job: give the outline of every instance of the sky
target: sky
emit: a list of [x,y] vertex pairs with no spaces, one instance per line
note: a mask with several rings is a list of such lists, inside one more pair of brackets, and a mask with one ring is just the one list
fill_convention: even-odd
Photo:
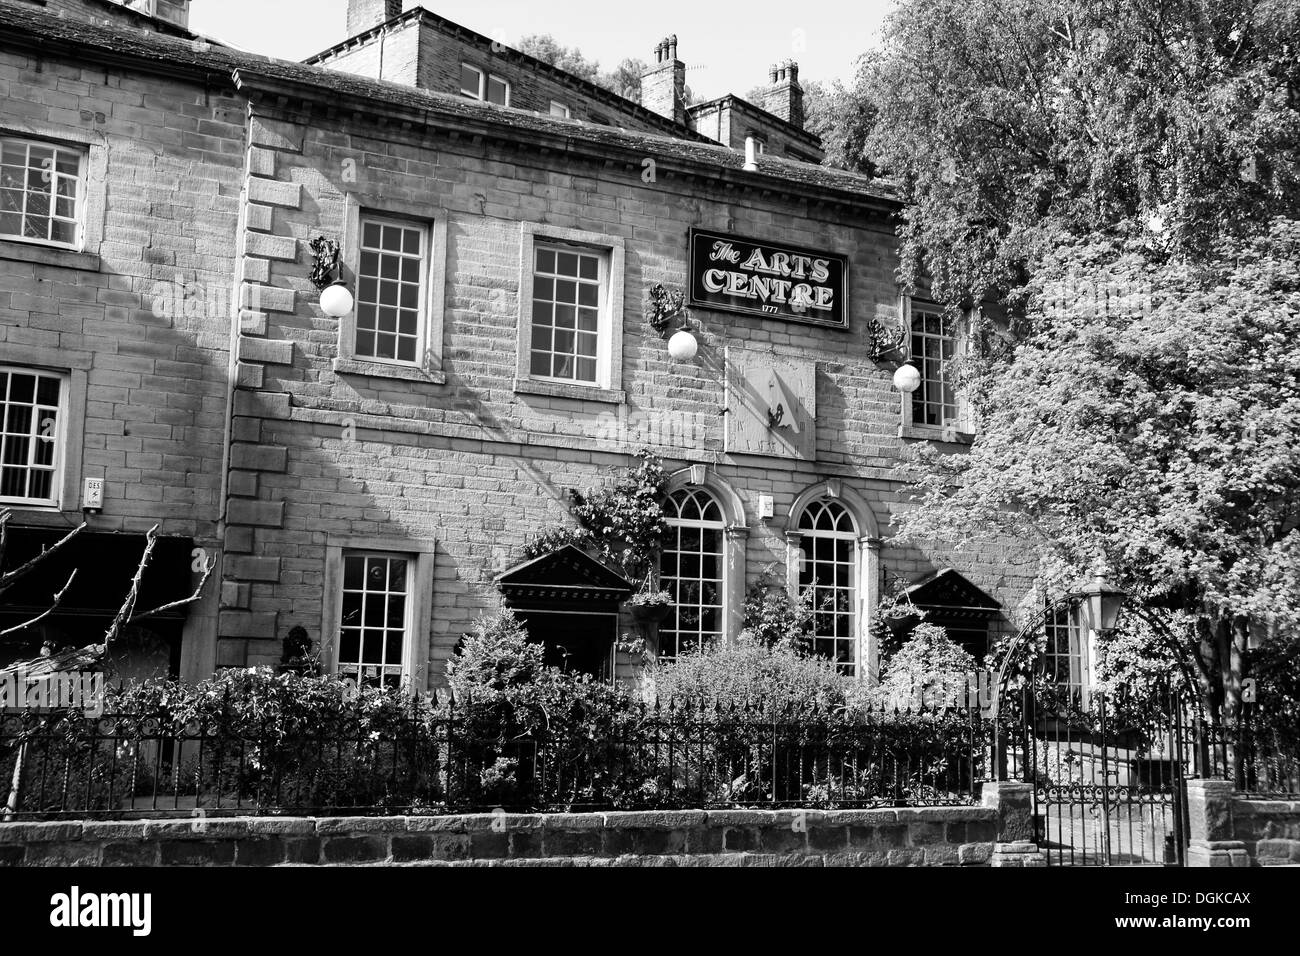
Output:
[[[650,61],[657,41],[674,32],[678,38],[678,58],[687,65],[687,83],[699,98],[744,92],[766,82],[769,64],[793,57],[800,65],[800,80],[852,79],[854,61],[871,47],[891,0],[729,0],[554,0],[424,0],[423,6],[452,21],[513,46],[524,34],[547,33],[609,69],[628,56]],[[344,39],[346,0],[193,0],[190,25],[195,30],[249,51],[299,61]],[[407,9],[421,4],[407,0]]]

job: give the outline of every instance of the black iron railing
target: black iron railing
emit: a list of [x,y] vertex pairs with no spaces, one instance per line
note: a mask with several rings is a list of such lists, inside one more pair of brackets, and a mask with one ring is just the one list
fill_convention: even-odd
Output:
[[523,728],[511,712],[413,697],[409,709],[387,715],[382,728],[347,711],[286,732],[281,725],[217,716],[184,723],[163,714],[109,714],[98,717],[25,714],[0,717],[0,790],[10,819],[230,814],[398,814],[503,810],[528,811],[804,806],[830,808],[965,804],[978,802],[980,781],[994,776],[995,722],[974,709],[862,713],[812,707],[723,707],[695,703],[633,704],[591,713],[546,714],[542,723]]

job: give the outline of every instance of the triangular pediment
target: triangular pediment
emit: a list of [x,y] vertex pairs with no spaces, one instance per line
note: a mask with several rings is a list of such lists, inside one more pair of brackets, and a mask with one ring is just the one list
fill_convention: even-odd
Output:
[[909,586],[906,592],[912,603],[921,608],[990,615],[998,613],[1002,610],[1000,603],[955,569],[945,568]]
[[512,605],[524,602],[569,600],[575,603],[617,603],[631,594],[635,587],[625,577],[574,545],[567,545],[554,551],[519,564],[503,572],[495,581]]

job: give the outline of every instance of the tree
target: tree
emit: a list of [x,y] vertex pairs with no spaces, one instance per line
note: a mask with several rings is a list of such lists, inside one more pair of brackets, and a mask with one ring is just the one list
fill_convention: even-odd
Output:
[[612,72],[600,74],[596,81],[600,85],[625,98],[637,103],[641,102],[642,84],[642,77],[649,68],[644,61],[634,58],[624,58]]
[[[168,610],[198,601],[216,560],[205,562],[200,581],[192,595],[137,614],[136,606],[143,577],[153,555],[158,529],[156,525],[147,532],[144,549],[123,601],[100,642],[77,648],[56,649],[47,647],[45,656],[32,660],[23,660],[0,667],[0,681],[11,673],[21,675],[23,680],[22,693],[26,693],[28,684],[49,680],[53,674],[72,670],[91,670],[101,666],[111,646],[126,626]],[[17,586],[40,565],[78,536],[87,525],[83,522],[66,535],[24,563],[6,572],[0,572],[0,597]],[[17,748],[5,803],[0,809],[0,819],[9,819],[20,807],[28,745],[23,741]],[[35,617],[0,632],[0,639],[24,632],[57,611],[79,572],[75,569],[60,590],[51,596],[49,607]],[[8,526],[13,514],[9,509],[0,509],[0,567],[2,567],[8,538]]]
[[[137,614],[136,605],[142,580],[152,558],[159,529],[156,525],[146,533],[144,549],[123,601],[100,642],[77,649],[68,648],[57,650],[49,647],[47,656],[31,661],[21,661],[0,668],[0,678],[7,672],[21,670],[33,677],[71,667],[83,667],[95,665],[102,661],[113,641],[117,639],[125,627],[163,612],[197,602],[215,565],[215,559],[205,561],[199,583],[192,595]],[[8,571],[0,571],[0,597],[15,588],[44,562],[75,539],[87,526],[83,523],[24,563]],[[49,606],[34,618],[0,631],[0,639],[21,634],[56,612],[80,570],[74,570],[62,588],[51,596]],[[8,526],[14,514],[9,509],[0,509],[0,568],[2,568],[8,537]]]
[[563,46],[550,34],[531,34],[520,39],[518,46],[519,51],[590,82],[595,82],[599,73],[599,63],[587,60],[580,50]]
[[634,58],[625,58],[611,72],[602,72],[597,61],[588,60],[577,47],[565,47],[550,34],[533,34],[523,37],[519,42],[518,49],[524,53],[594,84],[598,85],[634,102],[640,102],[641,92],[641,78],[648,68],[644,61]]
[[1027,333],[1006,361],[977,363],[968,370],[967,386],[979,411],[978,436],[967,455],[927,455],[920,506],[901,521],[903,536],[961,541],[993,534],[1011,536],[1038,549],[1043,582],[1060,595],[1099,562],[1135,599],[1133,606],[1159,633],[1163,652],[1192,664],[1211,714],[1235,710],[1251,627],[1294,629],[1300,624],[1300,352],[1300,222],[1279,219],[1262,239],[1220,239],[1212,259],[1154,261],[1140,245],[1100,240],[1069,244],[1039,263],[1026,299]]
[[906,280],[932,275],[935,293],[945,304],[1005,299],[1030,276],[1037,260],[1065,236],[1103,234],[1150,238],[1153,223],[1169,253],[1191,255],[1210,252],[1219,233],[1252,234],[1263,223],[1296,208],[1300,175],[1300,6],[1295,0],[1064,0],[1010,3],[1006,0],[906,0],[886,22],[883,50],[864,65],[856,88],[880,113],[868,146],[872,160],[897,181],[906,205],[901,236]]
[[957,540],[1006,534],[1035,547],[1042,561],[1041,582],[1057,595],[1103,562],[1130,592],[1162,652],[1193,669],[1212,717],[1235,708],[1250,630],[1295,628],[1300,566],[1296,529],[1297,367],[1289,341],[1297,329],[1296,270],[1300,186],[1300,5],[1293,0],[1054,0],[905,0],[886,23],[884,49],[863,66],[855,90],[877,111],[867,154],[897,185],[903,200],[900,280],[911,290],[922,284],[953,313],[976,306],[969,357],[956,369],[979,429],[968,456],[928,455],[920,508],[902,521],[903,535]]
[[828,84],[812,81],[803,84],[804,93],[805,129],[820,136],[825,154],[823,165],[856,172],[875,177],[878,171],[867,150],[868,141],[875,126],[877,110],[873,102],[859,85],[849,90],[838,79]]

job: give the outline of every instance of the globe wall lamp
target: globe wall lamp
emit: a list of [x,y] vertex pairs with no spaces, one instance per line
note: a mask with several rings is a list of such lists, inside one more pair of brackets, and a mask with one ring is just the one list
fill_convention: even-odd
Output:
[[309,278],[321,292],[320,303],[322,311],[327,315],[338,318],[349,314],[354,306],[353,296],[342,278],[339,260],[340,250],[337,242],[321,235],[310,241],[313,258],[313,265]]
[[914,365],[904,363],[894,372],[893,379],[894,387],[904,394],[909,394],[917,390],[921,382],[921,376],[919,371]]

